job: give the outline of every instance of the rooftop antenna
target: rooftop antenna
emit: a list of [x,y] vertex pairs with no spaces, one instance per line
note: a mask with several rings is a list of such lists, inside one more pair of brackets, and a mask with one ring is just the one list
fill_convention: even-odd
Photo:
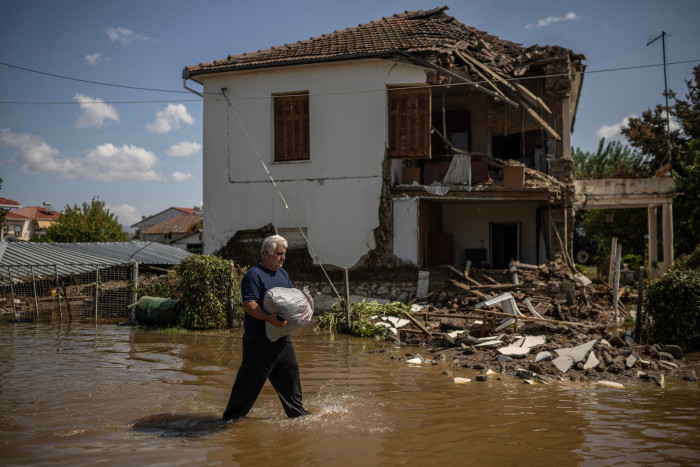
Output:
[[665,38],[667,34],[663,30],[662,33],[651,41],[646,44],[649,46],[660,38],[661,38],[662,42],[663,57],[664,77],[664,84],[665,90],[664,94],[666,102],[666,126],[667,148],[667,155],[669,166],[672,162],[671,155],[670,122],[670,112],[668,100],[667,72],[666,49]]

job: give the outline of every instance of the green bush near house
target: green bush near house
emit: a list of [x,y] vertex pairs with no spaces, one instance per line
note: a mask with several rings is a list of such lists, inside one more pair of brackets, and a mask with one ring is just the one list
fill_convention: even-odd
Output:
[[229,325],[233,321],[242,322],[244,314],[241,297],[240,282],[247,269],[219,257],[210,255],[193,255],[185,258],[171,271],[164,275],[145,278],[138,286],[137,293],[139,297],[146,296],[169,298],[179,300],[179,317],[177,321],[181,327],[194,330],[219,328]]
[[178,292],[180,299],[184,304],[181,315],[181,325],[188,329],[205,329],[220,328],[227,325],[229,308],[234,304],[240,304],[240,281],[242,274],[242,270],[226,260],[216,256],[208,255],[192,255],[182,260],[175,270],[178,277]]
[[671,269],[660,277],[649,283],[645,290],[642,339],[661,344],[677,344],[685,350],[697,347],[698,339],[697,335],[700,331],[700,270],[686,269]]

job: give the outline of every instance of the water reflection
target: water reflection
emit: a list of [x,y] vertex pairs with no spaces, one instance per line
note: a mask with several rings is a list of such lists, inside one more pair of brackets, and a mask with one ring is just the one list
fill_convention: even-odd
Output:
[[426,348],[398,348],[383,342],[339,336],[334,339],[308,331],[296,337],[295,346],[300,366],[306,407],[313,412],[310,416],[287,420],[272,388],[267,384],[248,417],[226,424],[219,420],[240,362],[240,335],[239,331],[174,334],[147,332],[115,326],[69,323],[6,323],[0,325],[0,435],[3,464],[30,464],[84,465],[98,462],[114,465],[372,465],[460,463],[483,464],[607,465],[616,463],[663,464],[700,463],[698,384],[680,380],[667,380],[666,388],[629,383],[624,390],[570,382],[531,386],[514,377],[498,374],[483,382],[458,385],[442,373],[448,368],[456,376],[474,378],[476,372],[442,362],[438,365],[407,366],[389,357],[412,353],[429,354]]
[[149,433],[155,434],[162,437],[199,437],[209,435],[224,429],[230,424],[222,421],[220,416],[207,416],[196,414],[188,414],[184,415],[178,414],[166,413],[152,415],[141,418],[133,423],[133,429],[138,432]]

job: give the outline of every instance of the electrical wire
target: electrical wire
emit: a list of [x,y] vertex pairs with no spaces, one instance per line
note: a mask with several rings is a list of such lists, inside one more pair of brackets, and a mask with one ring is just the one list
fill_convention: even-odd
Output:
[[[114,104],[131,104],[173,102],[198,102],[202,99],[186,99],[182,100],[169,100],[165,101],[157,100],[104,101],[97,102],[51,101],[0,101],[0,104],[29,105],[55,105]],[[69,77],[17,66],[0,61],[0,65],[58,78],[78,81],[92,84],[122,88],[156,92],[189,93],[189,91],[171,90],[121,85],[112,83],[106,83]],[[665,66],[662,64],[641,65],[594,70],[578,71],[571,73],[583,75],[624,71]],[[383,92],[387,89],[347,90],[309,93],[309,95],[317,96],[353,94],[375,92]],[[418,88],[439,88],[449,86],[453,87],[467,85],[467,83],[451,83],[423,86],[414,86]],[[505,81],[524,81],[532,79],[542,79],[543,75],[512,78],[504,78]],[[700,58],[666,63],[668,65],[677,65],[700,62]],[[270,99],[270,95],[264,96],[246,96],[234,98],[237,100]],[[471,83],[482,85],[498,82],[495,80],[482,80]],[[548,78],[565,76],[569,76],[569,72],[547,75]],[[208,95],[220,96],[220,93],[204,93]],[[224,100],[221,98],[214,98],[213,100]]]

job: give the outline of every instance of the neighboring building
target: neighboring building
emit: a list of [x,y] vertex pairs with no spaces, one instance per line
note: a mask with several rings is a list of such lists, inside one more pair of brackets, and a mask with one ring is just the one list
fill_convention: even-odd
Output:
[[136,229],[136,239],[141,240],[146,240],[146,236],[142,235],[146,228],[154,226],[169,219],[185,214],[199,214],[201,218],[202,213],[200,209],[196,208],[171,207],[152,216],[143,216],[141,221],[140,221],[130,226]]
[[0,198],[0,209],[4,209],[11,210],[18,209],[22,207],[19,202],[9,199],[1,197]]
[[198,252],[202,250],[202,213],[181,214],[154,225],[140,229],[140,234],[143,241],[154,242],[166,244],[189,251],[196,251]]
[[60,217],[61,213],[47,207],[31,206],[12,210],[7,213],[5,224],[3,227],[3,240],[8,240],[27,241],[34,235],[42,236],[48,227]]
[[[0,213],[2,210],[9,211],[20,208],[22,207],[19,202],[6,198],[0,197]],[[0,241],[4,241],[6,234],[7,236],[10,232],[9,226],[3,221],[0,225]]]
[[[182,78],[200,83],[206,96],[221,95],[204,101],[203,156],[205,253],[225,252],[235,260],[242,244],[253,244],[251,233],[272,224],[275,231],[296,229],[299,223],[322,262],[340,267],[358,266],[369,260],[398,258],[423,267],[474,261],[502,268],[511,258],[539,265],[563,250],[571,252],[573,241],[573,163],[570,153],[570,141],[585,69],[583,56],[556,45],[524,47],[463,24],[445,13],[446,7],[425,11],[409,12],[290,44],[184,68]],[[495,159],[514,160],[512,169]],[[273,186],[261,160],[276,182]],[[284,194],[283,203],[275,187]]]

